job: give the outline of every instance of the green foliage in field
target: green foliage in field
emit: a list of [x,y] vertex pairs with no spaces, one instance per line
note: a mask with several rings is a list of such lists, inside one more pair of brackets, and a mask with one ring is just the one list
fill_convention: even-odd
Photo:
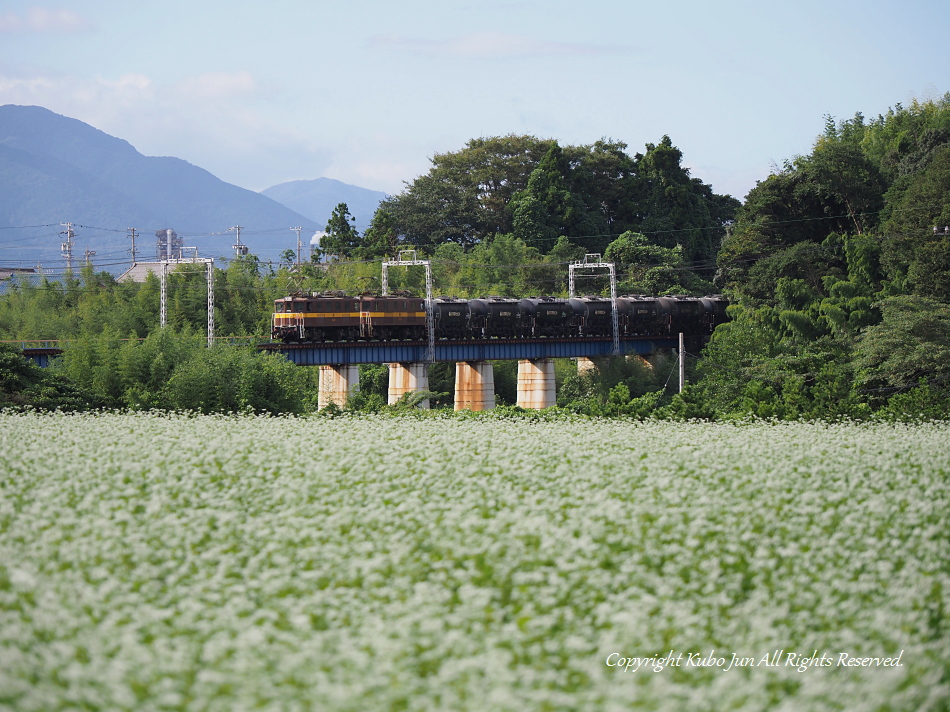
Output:
[[0,409],[21,410],[25,409],[81,411],[100,406],[101,402],[93,393],[83,390],[61,374],[40,368],[31,360],[23,357],[22,353],[18,348],[5,344],[0,344]]
[[93,394],[98,404],[108,408],[187,410],[206,413],[215,412],[304,413],[316,406],[317,374],[313,369],[298,368],[281,356],[259,352],[249,347],[223,345],[207,348],[205,338],[179,334],[167,329],[154,331],[142,341],[120,340],[116,335],[105,332],[96,338],[82,338],[65,344],[64,353],[52,370]]
[[[24,712],[75,709],[142,710],[254,709],[387,710],[643,709],[774,710],[938,709],[948,696],[950,591],[949,426],[688,424],[513,420],[484,414],[464,419],[349,417],[318,419],[201,416],[0,414],[0,706]],[[779,665],[624,669],[606,665],[611,656],[665,656],[670,650],[688,655],[779,657]],[[901,657],[900,667],[788,666],[788,653],[810,657],[815,650],[828,656]]]

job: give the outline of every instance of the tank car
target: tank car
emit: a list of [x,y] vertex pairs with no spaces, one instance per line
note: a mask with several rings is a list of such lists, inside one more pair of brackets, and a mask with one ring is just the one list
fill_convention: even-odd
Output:
[[644,295],[629,295],[618,298],[618,305],[622,304],[620,326],[621,334],[625,336],[665,336],[669,334],[673,304],[671,299],[664,297],[656,297]]
[[698,335],[703,333],[704,320],[706,313],[704,306],[699,298],[679,295],[671,298],[672,304],[671,325],[670,330],[672,334],[684,333],[690,335]]
[[523,299],[520,302],[522,335],[526,337],[555,337],[571,335],[571,326],[574,322],[574,310],[569,300],[545,296]]
[[494,296],[485,298],[469,300],[470,318],[470,327],[472,338],[516,338],[521,335],[521,316],[519,300],[515,299]]
[[717,325],[729,321],[726,310],[729,305],[728,300],[721,295],[709,295],[700,299],[705,311],[703,323],[705,333],[711,333]]
[[469,301],[450,297],[439,297],[434,300],[433,313],[437,338],[454,339],[462,339],[471,338],[472,332],[470,325],[471,314]]
[[[585,296],[570,299],[569,303],[573,308],[576,327],[573,334],[592,337],[598,336],[602,337],[613,336],[613,311],[611,299],[597,296]],[[621,305],[618,299],[618,317]]]

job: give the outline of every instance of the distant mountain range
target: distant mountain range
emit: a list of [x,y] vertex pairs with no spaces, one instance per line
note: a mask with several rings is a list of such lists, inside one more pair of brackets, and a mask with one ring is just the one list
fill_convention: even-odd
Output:
[[386,193],[353,186],[331,178],[318,178],[311,180],[298,180],[280,184],[261,191],[262,194],[309,218],[322,228],[328,221],[333,211],[339,203],[346,203],[350,213],[356,219],[354,225],[362,233],[369,225],[381,201],[387,197]]
[[129,262],[130,239],[126,228],[135,227],[139,235],[136,245],[140,261],[155,258],[155,231],[171,228],[183,236],[185,246],[197,246],[200,256],[231,257],[235,234],[230,227],[242,225],[241,241],[263,260],[276,260],[281,251],[297,246],[291,226],[301,226],[307,243],[315,230],[322,230],[336,204],[346,201],[359,226],[368,224],[383,194],[325,178],[281,184],[258,193],[223,182],[207,171],[175,157],[145,157],[126,141],[109,135],[82,122],[36,106],[0,105],[0,267],[29,267],[41,262],[46,269],[65,266],[60,253],[62,222],[72,222],[75,235],[74,257],[78,265],[86,249],[95,250],[94,265],[116,272]]

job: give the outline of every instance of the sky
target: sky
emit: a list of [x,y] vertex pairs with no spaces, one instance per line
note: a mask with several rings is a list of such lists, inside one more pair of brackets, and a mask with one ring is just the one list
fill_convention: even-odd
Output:
[[809,152],[829,115],[841,121],[859,112],[874,118],[896,104],[939,97],[950,90],[950,66],[941,37],[950,19],[950,3],[932,0],[745,2],[697,0],[562,1],[341,0],[165,0],[161,3],[95,0],[42,3],[0,0],[0,104],[40,105],[128,141],[144,155],[176,156],[206,169],[227,182],[257,191],[286,181],[327,177],[394,195],[430,168],[432,155],[460,150],[471,138],[517,134],[557,139],[562,145],[587,145],[604,137],[625,142],[631,155],[668,134],[694,177],[740,199],[778,164]]

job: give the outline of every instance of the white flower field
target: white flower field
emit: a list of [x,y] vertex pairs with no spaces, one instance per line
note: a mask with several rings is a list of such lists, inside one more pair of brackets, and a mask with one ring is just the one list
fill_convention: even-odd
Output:
[[0,710],[518,710],[947,710],[950,691],[950,425],[632,423],[619,421],[361,417],[295,418],[139,414],[55,415],[0,413]]

